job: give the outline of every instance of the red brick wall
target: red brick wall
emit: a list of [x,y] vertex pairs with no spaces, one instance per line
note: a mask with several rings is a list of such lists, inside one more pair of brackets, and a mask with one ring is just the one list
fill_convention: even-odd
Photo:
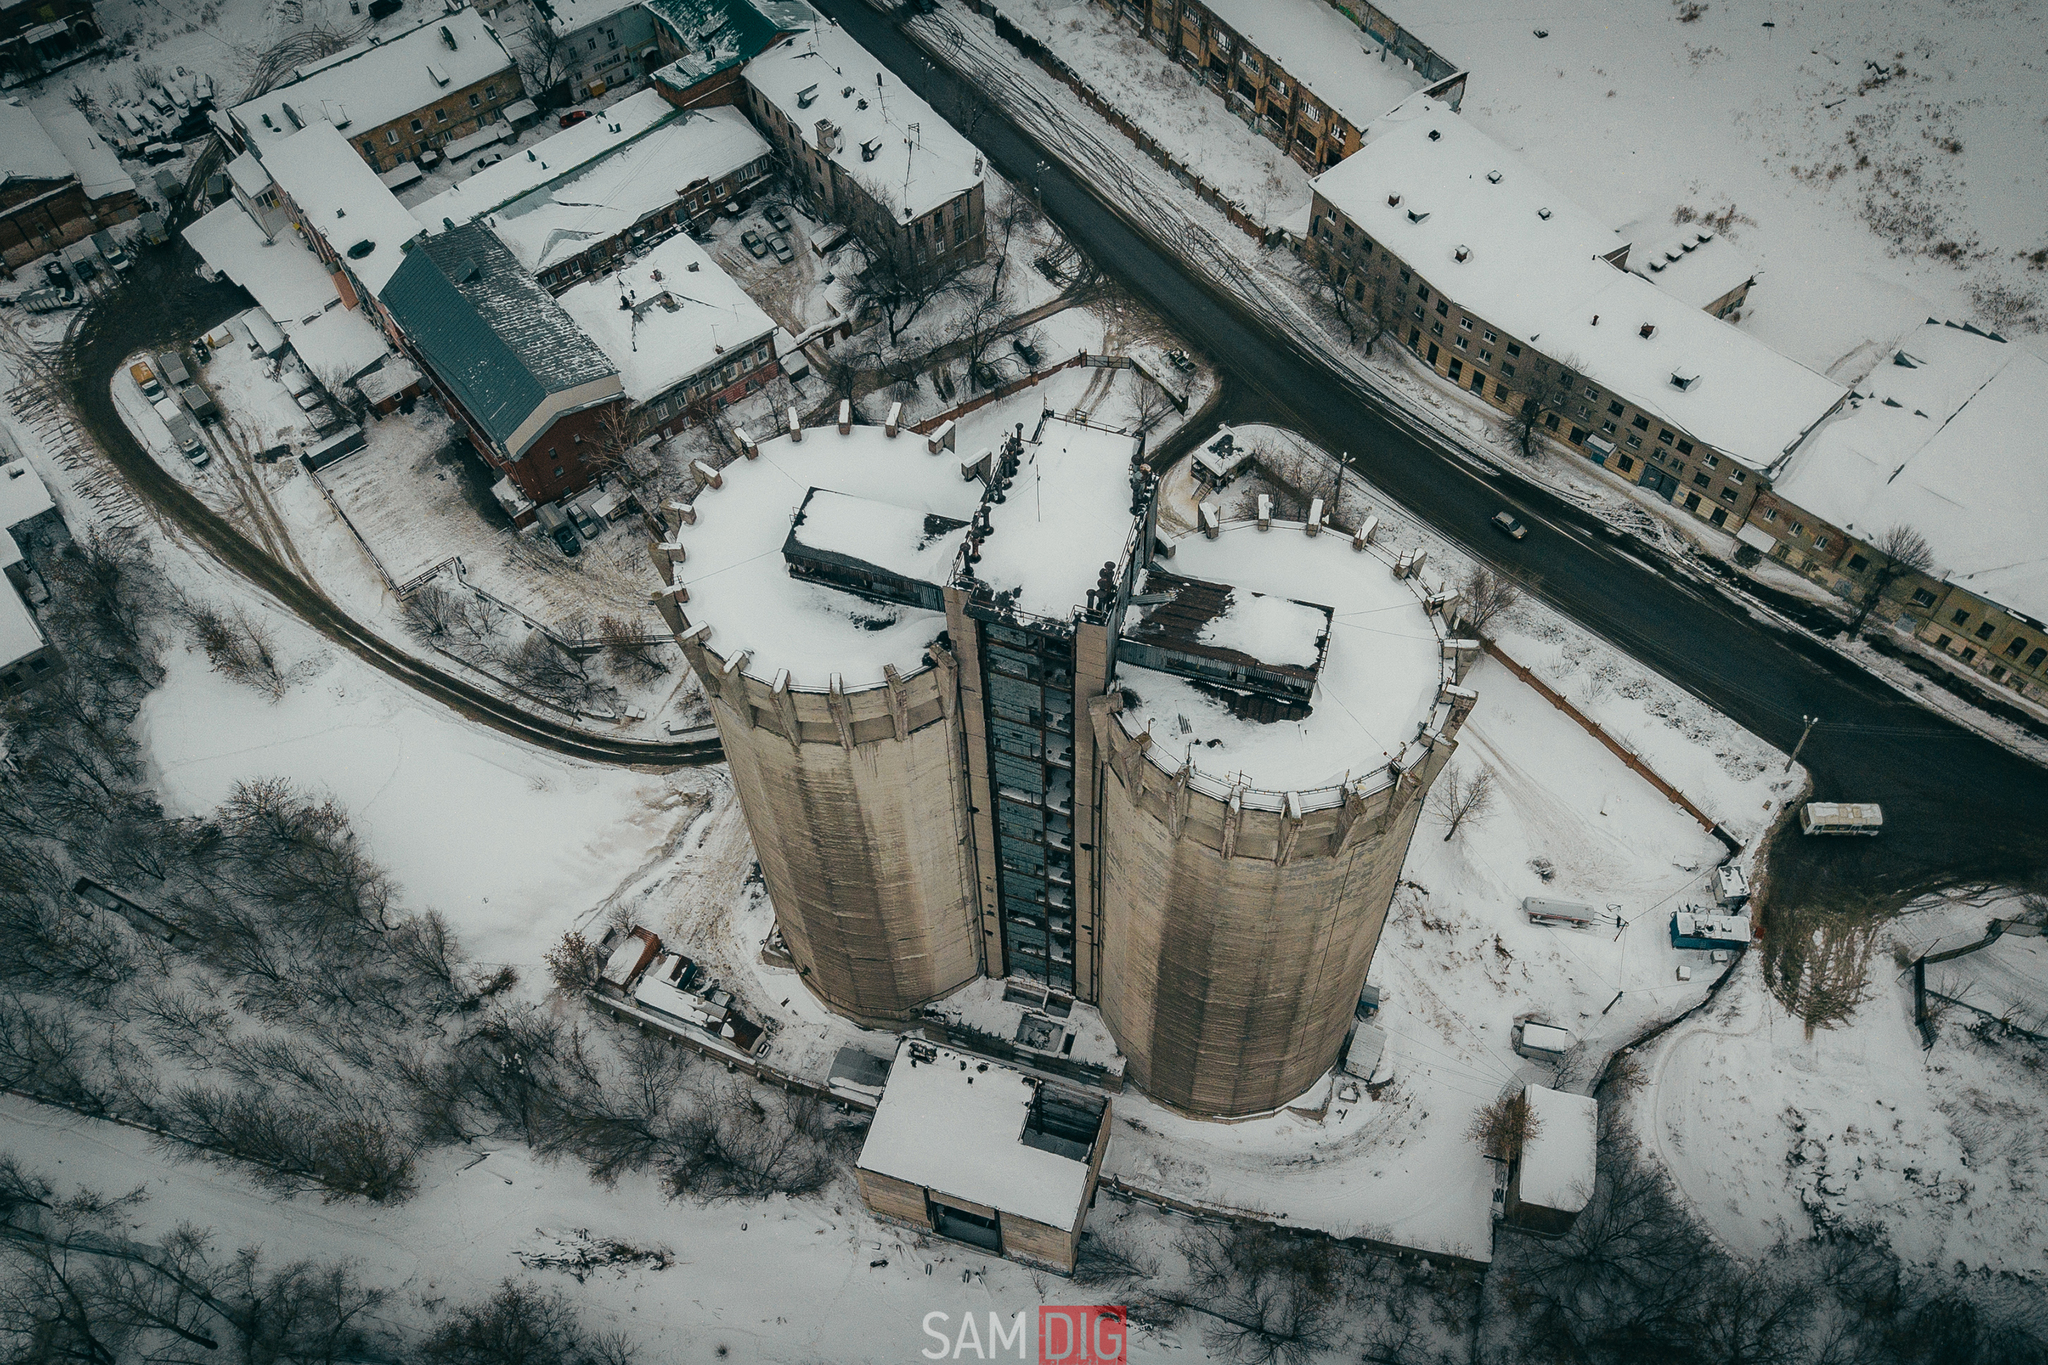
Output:
[[589,486],[600,472],[596,464],[602,445],[601,421],[609,403],[563,416],[554,423],[529,447],[521,459],[505,464],[486,447],[479,446],[488,462],[504,470],[525,497],[537,503],[548,503],[576,493]]

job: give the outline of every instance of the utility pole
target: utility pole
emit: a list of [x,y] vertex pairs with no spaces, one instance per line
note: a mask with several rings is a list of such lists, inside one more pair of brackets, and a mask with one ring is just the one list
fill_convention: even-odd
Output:
[[1802,716],[1805,727],[1798,742],[1788,758],[1784,770],[1789,772],[1792,765],[1796,761],[1814,726],[1819,718],[1815,716]]

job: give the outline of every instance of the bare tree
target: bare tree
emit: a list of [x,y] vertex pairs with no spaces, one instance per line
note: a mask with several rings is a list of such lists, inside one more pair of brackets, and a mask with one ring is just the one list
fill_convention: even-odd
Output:
[[1390,333],[1397,337],[1405,321],[1401,309],[1402,299],[1390,282],[1383,277],[1374,276],[1369,283],[1366,296],[1360,311],[1359,329],[1363,335],[1363,344],[1366,354],[1372,354],[1378,341]]
[[[1340,284],[1332,270],[1305,254],[1296,275],[1309,289],[1317,305],[1345,329],[1351,343],[1356,346],[1360,341],[1359,310],[1351,292],[1353,276],[1347,270],[1345,282]],[[1334,261],[1332,257],[1318,249],[1315,254],[1325,262]]]
[[1525,576],[1513,571],[1502,571],[1482,563],[1475,563],[1456,581],[1460,597],[1458,611],[1466,629],[1483,636],[1490,623],[1515,607],[1523,600],[1529,581]]
[[950,341],[959,351],[966,364],[971,387],[982,387],[981,372],[992,347],[1008,325],[1008,310],[1001,300],[993,297],[987,297],[979,300],[962,314],[953,328]]
[[1868,544],[1875,562],[1866,572],[1863,591],[1855,614],[1848,627],[1848,635],[1855,636],[1888,589],[1895,583],[1911,574],[1930,574],[1934,567],[1933,551],[1926,538],[1909,524],[1900,523],[1889,527]]
[[1248,1365],[1302,1365],[1337,1344],[1345,1267],[1342,1253],[1329,1241],[1289,1237],[1273,1228],[1233,1226],[1227,1229],[1202,1228],[1182,1239],[1179,1248],[1187,1264],[1191,1282],[1187,1291],[1153,1295],[1133,1312],[1155,1322],[1190,1311],[1200,1315],[1203,1342],[1222,1358]]
[[423,1343],[418,1358],[436,1365],[630,1365],[635,1355],[624,1337],[613,1334],[588,1334],[573,1308],[559,1291],[543,1291],[537,1286],[507,1278],[489,1299],[455,1308],[451,1318]]
[[625,399],[607,405],[599,412],[596,452],[592,463],[597,472],[619,475],[645,507],[648,500],[642,496],[642,473],[630,457],[649,433],[649,418],[645,409]]
[[1429,811],[1446,826],[1445,842],[1451,841],[1465,825],[1483,823],[1492,810],[1494,795],[1491,771],[1483,769],[1469,776],[1461,769],[1449,769],[1440,775],[1429,797]]
[[517,61],[526,90],[535,94],[545,91],[566,77],[574,56],[573,50],[545,19],[537,15],[527,24],[518,47]]
[[1494,1160],[1509,1162],[1519,1158],[1527,1142],[1538,1134],[1542,1123],[1529,1104],[1525,1089],[1518,1085],[1514,1090],[1498,1097],[1477,1112],[1468,1127],[1467,1134],[1481,1149],[1483,1154]]
[[1175,405],[1169,395],[1157,384],[1140,376],[1138,383],[1138,391],[1133,404],[1134,428],[1137,434],[1148,435],[1164,421],[1168,414],[1175,411]]
[[592,700],[598,687],[583,660],[551,638],[546,632],[536,629],[512,653],[507,664],[515,680],[544,699],[572,709],[580,708]]
[[283,696],[290,686],[290,679],[277,650],[274,634],[266,622],[251,617],[241,606],[225,612],[204,602],[188,602],[184,616],[216,671],[234,681],[252,687],[275,700]]
[[897,343],[912,322],[936,300],[966,290],[958,270],[918,256],[900,262],[893,254],[878,255],[864,272],[855,278],[849,290],[849,301],[854,315],[872,309],[883,317],[891,346]]
[[661,658],[661,643],[650,641],[643,629],[635,623],[617,615],[607,613],[600,617],[597,626],[598,639],[602,642],[606,658],[615,668],[646,681],[669,673],[669,667]]
[[1505,429],[1515,447],[1525,459],[1535,461],[1541,455],[1547,388],[1535,374],[1525,371],[1509,382],[1510,405],[1503,419]]

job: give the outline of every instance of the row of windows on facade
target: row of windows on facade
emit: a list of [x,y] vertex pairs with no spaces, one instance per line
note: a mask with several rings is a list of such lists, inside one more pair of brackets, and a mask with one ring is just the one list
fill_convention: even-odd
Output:
[[[755,95],[753,100],[757,115],[766,119],[785,144],[794,144],[800,154],[799,160],[809,174],[816,190],[822,195],[825,158],[809,146],[781,110]],[[943,204],[926,219],[920,219],[911,224],[914,242],[921,245],[926,241],[927,221],[930,226],[931,239],[943,255],[947,249],[944,227],[948,205]],[[969,213],[964,198],[951,201],[953,216],[952,245],[964,245],[967,239]]]
[[[1583,402],[1575,390],[1579,378],[1559,365],[1556,393],[1544,400],[1555,409],[1590,423],[1595,420],[1592,407],[1605,397],[1597,385],[1583,385]],[[1452,344],[1459,350],[1472,350],[1475,333],[1484,344],[1477,349],[1474,364],[1495,365],[1501,375],[1510,380],[1518,374],[1512,358],[1496,362],[1494,352],[1486,346],[1500,343],[1498,334],[1461,312]],[[1631,416],[1624,402],[1609,399],[1606,416],[1598,420],[1602,435],[1621,438],[1630,450],[1642,450],[1652,420],[1640,411]],[[1418,322],[1428,319],[1427,307],[1433,300],[1438,319],[1430,322],[1430,335],[1442,339],[1451,306],[1449,299],[1433,295],[1427,283],[1416,283],[1411,317]],[[1348,241],[1339,254],[1346,261],[1373,257],[1373,244],[1347,222],[1342,229]],[[1660,425],[1656,440],[1682,456],[1692,455],[1696,446],[1670,428]],[[1412,272],[1404,266],[1397,271],[1402,288],[1395,306],[1405,308]],[[1330,221],[1319,217],[1311,228],[1326,244],[1335,245]],[[1361,272],[1351,282],[1352,301],[1363,304],[1366,279]],[[1746,484],[1748,472],[1734,466],[1727,473],[1728,485]],[[1539,379],[1549,376],[1549,361],[1539,356],[1531,364]],[[1707,471],[1719,468],[1721,457],[1708,451],[1699,462]],[[1695,472],[1692,482],[1703,489],[1713,483],[1709,473]],[[1737,488],[1725,486],[1719,491],[1724,499],[1733,503],[1740,496]],[[1484,397],[1484,376],[1475,372],[1471,389]],[[1453,359],[1448,377],[1459,381],[1464,364]],[[1505,347],[1508,357],[1521,357],[1522,346],[1511,341]],[[1505,405],[1509,397],[1508,384],[1499,384],[1496,400]],[[1335,266],[1336,280],[1341,289],[1349,272],[1345,266]],[[1583,444],[1586,429],[1573,428],[1573,444]],[[1674,460],[1671,470],[1674,477],[1684,477],[1685,467]],[[1383,250],[1380,263],[1382,273],[1394,258]],[[1419,329],[1411,332],[1410,349],[1418,348]],[[1653,449],[1647,453],[1660,464],[1667,457]],[[1633,430],[1623,434],[1617,424],[1626,419]],[[1429,363],[1437,364],[1436,347],[1430,347]],[[1331,254],[1325,250],[1325,266],[1329,269]],[[1547,423],[1554,431],[1560,424],[1554,420]]]
[[[496,85],[486,85],[481,93],[472,91],[467,98],[468,109],[480,109],[487,101],[494,104],[499,99]],[[451,116],[447,108],[437,108],[430,112],[437,129],[450,121]],[[415,117],[410,122],[410,131],[417,137],[427,131],[425,117]],[[365,155],[374,158],[379,148],[374,138],[364,138],[361,145]],[[396,145],[400,142],[401,131],[395,127],[384,130],[386,145]],[[437,132],[436,137],[445,141],[445,134]]]

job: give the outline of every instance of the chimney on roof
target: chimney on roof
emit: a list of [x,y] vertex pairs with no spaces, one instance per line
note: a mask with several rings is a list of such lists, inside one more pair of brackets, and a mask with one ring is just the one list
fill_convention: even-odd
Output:
[[816,150],[825,154],[829,154],[839,149],[837,126],[830,119],[819,119],[815,125]]
[[1646,322],[1641,325],[1640,332],[1640,336],[1646,339],[1652,337],[1656,329],[1654,324]]
[[1402,196],[1398,193],[1390,193],[1388,197],[1387,202],[1390,207],[1398,207],[1401,201]]
[[1540,219],[1547,220],[1552,216],[1551,210],[1547,207],[1541,207],[1537,210],[1537,214]]
[[861,144],[861,155],[863,161],[873,161],[878,153],[881,143],[879,139],[871,139]]

